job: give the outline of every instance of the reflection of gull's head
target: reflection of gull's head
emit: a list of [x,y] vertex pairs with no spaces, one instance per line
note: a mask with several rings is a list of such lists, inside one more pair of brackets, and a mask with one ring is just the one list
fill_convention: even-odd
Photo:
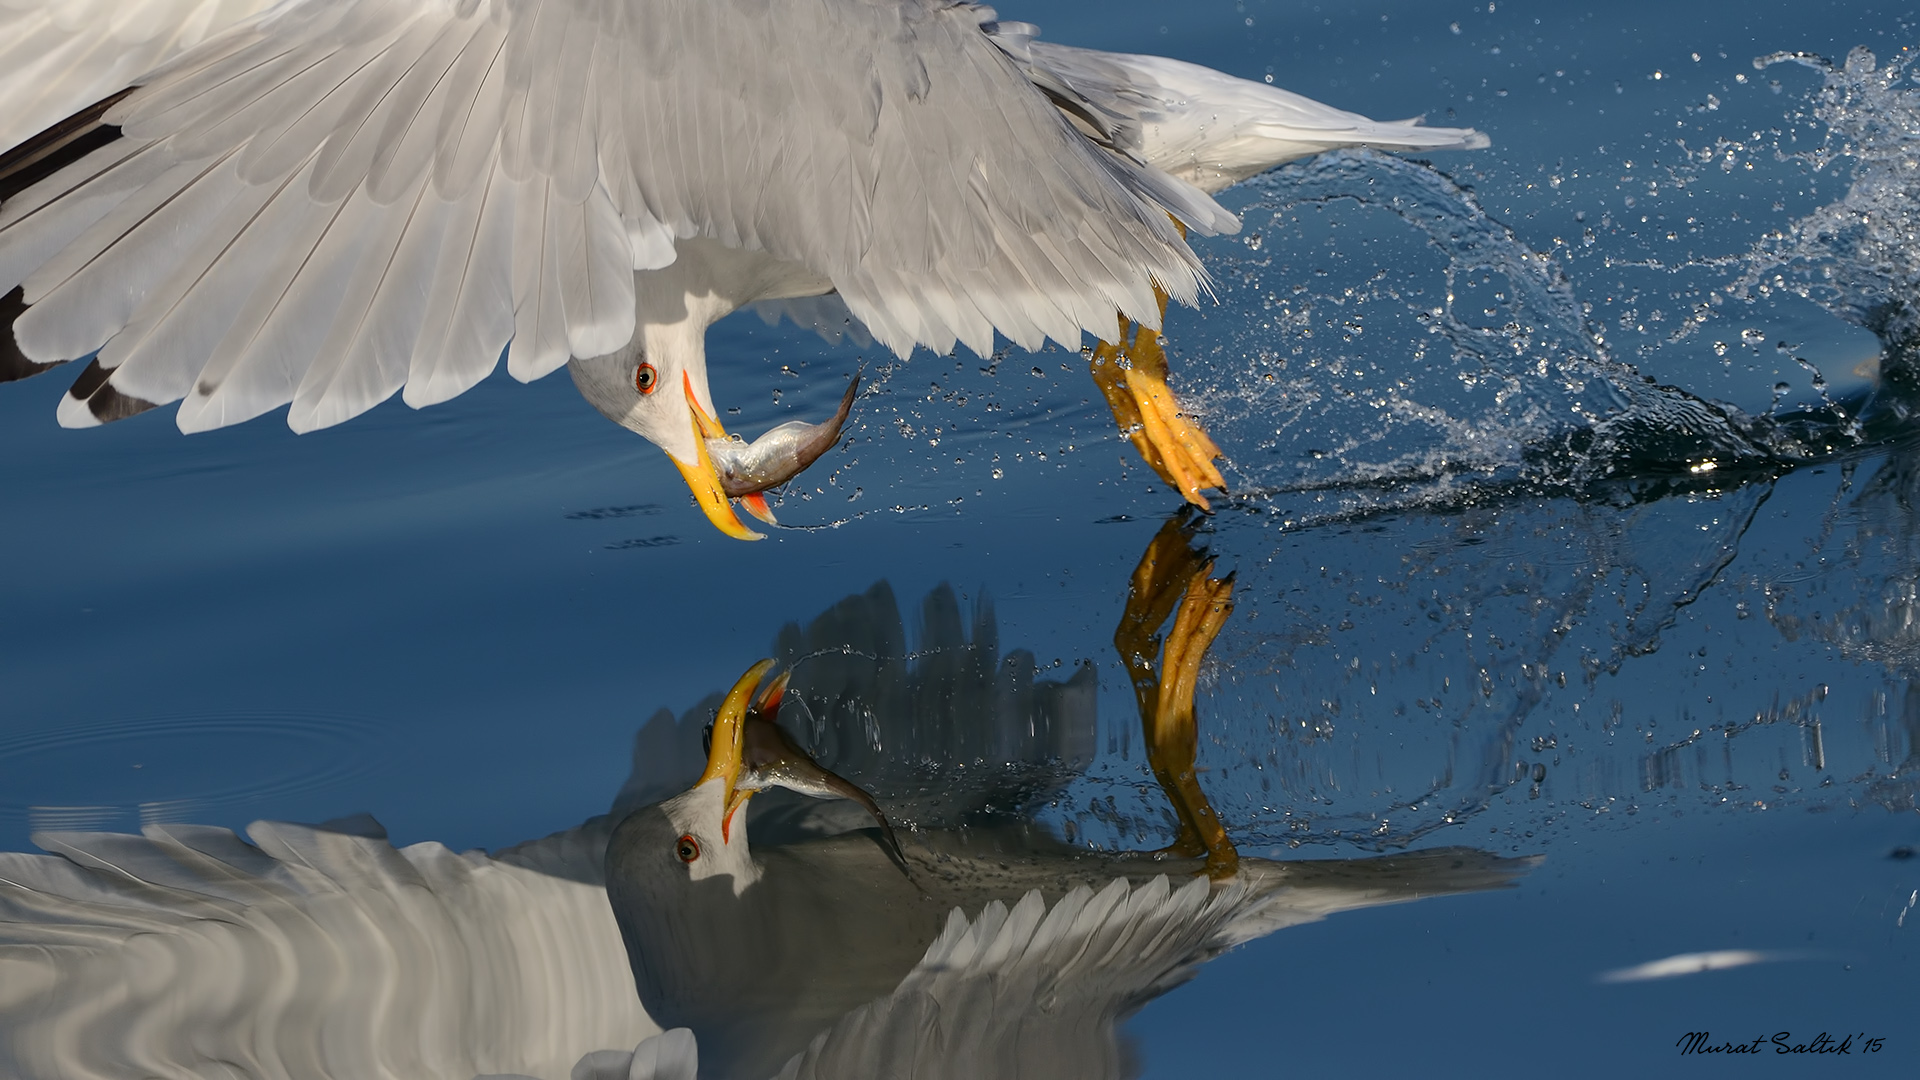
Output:
[[[619,830],[625,837],[616,841],[632,858],[626,867],[649,883],[695,883],[722,877],[729,879],[736,897],[758,876],[747,848],[746,829],[733,827],[735,816],[753,792],[741,784],[747,714],[761,680],[774,663],[769,660],[758,663],[737,682],[720,707],[714,723],[708,767],[691,789],[662,803],[635,813]],[[784,688],[785,680],[780,678],[773,687]]]

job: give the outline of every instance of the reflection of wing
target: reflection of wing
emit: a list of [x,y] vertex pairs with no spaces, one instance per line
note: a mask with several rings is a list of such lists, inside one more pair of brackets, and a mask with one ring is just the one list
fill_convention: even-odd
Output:
[[0,152],[12,147],[87,106],[125,88],[150,69],[235,22],[265,10],[274,0],[0,0],[0,102],[7,104],[0,116]]
[[[924,598],[912,648],[900,607],[886,582],[841,600],[805,626],[789,623],[777,636],[773,652],[794,674],[779,720],[813,758],[873,793],[898,819],[931,828],[954,823],[989,804],[1012,817],[1069,781],[1095,756],[1096,672],[1084,665],[1063,681],[1041,678],[1031,651],[1001,652],[992,605],[983,599],[967,621],[951,586],[942,584]],[[686,790],[706,764],[700,735],[720,702],[716,693],[676,718],[665,710],[655,714],[635,737],[632,772],[614,803],[613,817]],[[853,804],[813,803],[812,810],[862,829],[872,823]],[[755,819],[778,811],[785,799],[769,792],[748,805]]]
[[1175,888],[1163,876],[1133,887],[1118,878],[1096,892],[1082,885],[1049,907],[1036,890],[1010,908],[995,901],[970,920],[956,908],[937,940],[894,992],[847,1014],[786,1064],[781,1080],[856,1076],[1112,1078],[1123,1074],[1126,1056],[1116,1024],[1141,1006],[1192,976],[1200,964],[1235,944],[1340,911],[1503,886],[1534,865],[1534,860],[1507,860],[1466,850],[1441,850],[1394,858],[1297,864],[1245,860],[1241,877],[1215,893],[1204,877]]
[[776,653],[794,668],[792,689],[800,699],[783,709],[781,720],[822,764],[862,784],[902,817],[933,828],[990,804],[1014,816],[1074,777],[1095,755],[1097,677],[1092,666],[1079,666],[1065,682],[1040,678],[1034,654],[1022,648],[1001,654],[993,606],[982,596],[968,621],[950,585],[938,586],[923,599],[913,648],[891,589],[881,582],[862,594],[844,599],[803,628],[791,623],[777,636]]
[[0,1074],[18,1080],[41,1077],[229,1074],[374,1080],[512,1073],[560,1080],[586,1052],[633,1045],[656,1030],[636,1000],[621,940],[601,889],[430,842],[395,850],[365,818],[352,832],[267,822],[250,828],[251,847],[226,829],[151,825],[143,836],[91,833],[42,834],[35,840],[55,855],[0,853]]

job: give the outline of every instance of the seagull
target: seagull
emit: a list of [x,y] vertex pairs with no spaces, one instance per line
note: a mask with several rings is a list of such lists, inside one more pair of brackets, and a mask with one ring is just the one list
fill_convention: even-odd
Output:
[[[95,426],[173,401],[184,433],[238,423],[283,406],[296,433],[342,423],[397,393],[416,409],[460,395],[500,364],[524,382],[566,367],[593,408],[665,450],[709,520],[729,537],[756,539],[732,504],[771,522],[765,496],[832,446],[845,419],[782,426],[749,443],[725,431],[709,387],[706,327],[743,306],[831,294],[878,344],[904,358],[917,347],[992,354],[997,335],[1029,350],[1099,338],[1089,363],[1119,423],[1154,468],[1197,506],[1222,480],[1216,447],[1168,389],[1160,329],[1168,300],[1196,304],[1208,279],[1185,236],[1232,234],[1240,225],[1210,194],[1284,161],[1343,146],[1429,151],[1487,146],[1476,130],[1379,122],[1179,60],[1060,47],[981,5],[930,0],[297,0],[276,4],[130,0],[102,21],[96,0],[3,0],[0,13],[76,56],[0,76],[6,100],[31,99],[34,124],[64,95],[73,112],[0,157],[0,381],[91,356],[57,411],[63,426]],[[171,51],[142,75],[125,70]]]

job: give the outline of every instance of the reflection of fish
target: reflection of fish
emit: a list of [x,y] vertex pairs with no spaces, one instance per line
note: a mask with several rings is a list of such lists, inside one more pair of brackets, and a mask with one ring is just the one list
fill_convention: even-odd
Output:
[[[1533,864],[1454,848],[1378,859],[1283,864],[1244,858],[1234,879],[1216,884],[1203,875],[1204,860],[1093,854],[1019,826],[920,831],[904,847],[912,878],[899,874],[874,832],[864,830],[753,849],[736,817],[749,792],[735,787],[745,768],[746,710],[771,662],[762,662],[735,686],[717,718],[707,770],[690,791],[632,813],[615,831],[608,847],[607,886],[644,1005],[661,1024],[694,1030],[708,1075],[735,1077],[909,1075],[920,1077],[1115,1076],[1121,1071],[1118,1018],[1185,979],[1198,964],[1232,945],[1338,911],[1504,885]],[[785,766],[805,773],[811,762],[792,760]]]

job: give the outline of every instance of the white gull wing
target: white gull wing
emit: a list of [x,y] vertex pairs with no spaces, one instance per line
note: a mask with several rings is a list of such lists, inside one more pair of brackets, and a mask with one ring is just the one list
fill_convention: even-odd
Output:
[[638,1003],[617,927],[600,887],[428,842],[396,850],[383,837],[260,822],[248,830],[255,847],[223,829],[155,824],[143,836],[53,832],[35,838],[51,855],[0,853],[0,1075],[16,1078],[151,1075],[230,1075],[415,1080],[510,1073],[560,1080],[590,1051],[634,1045],[658,1030]]
[[0,103],[0,152],[9,149],[92,103],[131,86],[147,71],[238,21],[267,9],[275,0],[0,0]]
[[[827,279],[877,339],[902,354],[916,344],[990,351],[994,330],[1027,347],[1113,331],[1114,310],[1157,324],[1152,283],[1191,303],[1204,273],[1166,215],[1203,231],[1234,230],[1238,222],[1204,195],[1082,135],[981,27],[990,10],[932,0],[879,4],[858,0],[296,0],[220,34],[162,67],[104,116],[123,136],[0,207],[0,294],[21,286],[15,337],[24,356],[41,364],[92,353],[118,394],[155,404],[185,398],[176,419],[185,431],[224,426],[291,402],[289,425],[303,431],[341,422],[400,390],[415,407],[455,396],[486,375],[510,341],[509,370],[523,380],[623,346],[634,332],[634,272],[672,262],[675,238],[704,237],[799,264]],[[64,422],[89,423],[84,406],[67,409]]]
[[893,992],[847,1014],[786,1063],[780,1080],[859,1076],[911,1076],[924,1080],[1023,1076],[1109,1080],[1124,1074],[1128,1057],[1118,1035],[1118,1024],[1147,1002],[1192,977],[1203,963],[1236,944],[1338,912],[1509,885],[1538,860],[1507,860],[1466,849],[1444,849],[1397,857],[1286,864],[1245,859],[1239,877],[1217,888],[1201,876],[1176,887],[1164,875],[1136,885],[1117,878],[1096,891],[1082,884],[1049,906],[1039,890],[1028,892],[1010,908],[995,900],[970,919],[956,907],[938,939]]

